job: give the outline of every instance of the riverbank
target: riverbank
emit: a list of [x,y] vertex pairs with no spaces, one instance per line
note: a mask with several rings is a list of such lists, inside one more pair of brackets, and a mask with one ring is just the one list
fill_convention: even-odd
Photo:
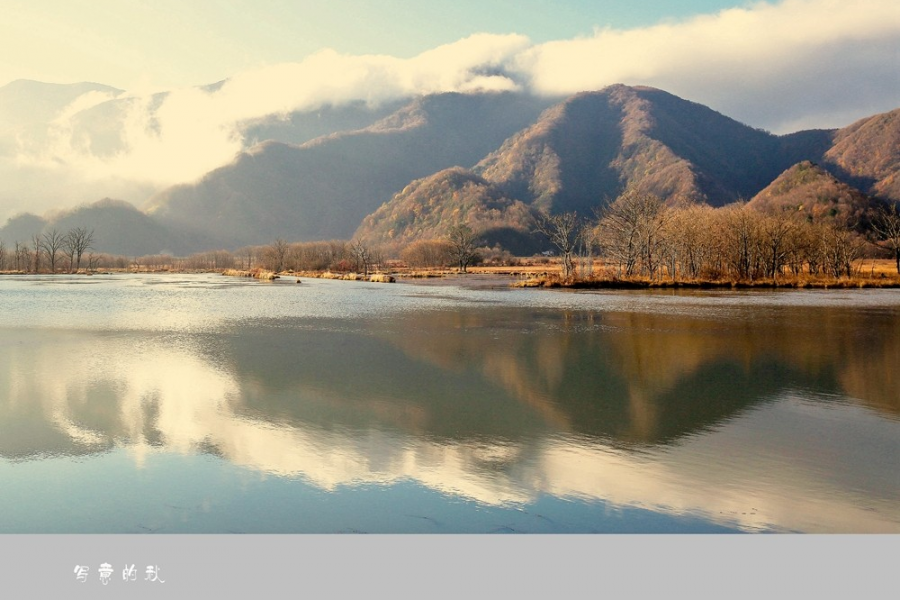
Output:
[[772,279],[739,280],[725,279],[679,279],[635,277],[629,278],[619,277],[604,269],[598,269],[593,276],[565,280],[552,268],[543,265],[527,268],[505,267],[474,268],[465,273],[453,270],[439,269],[420,269],[416,270],[394,269],[389,273],[379,272],[367,275],[353,272],[344,273],[328,271],[289,271],[277,273],[263,269],[243,270],[227,269],[221,273],[227,276],[251,277],[262,280],[273,280],[283,278],[306,278],[389,283],[404,281],[411,283],[432,283],[451,282],[460,284],[469,279],[491,279],[485,286],[490,287],[587,289],[832,289],[877,288],[900,288],[900,276],[883,270],[839,278],[807,274],[784,276]]
[[[144,273],[160,274],[165,273],[179,274],[216,273],[227,276],[253,278],[264,281],[294,279],[300,284],[302,278],[391,283],[400,282],[435,285],[461,285],[469,287],[491,287],[585,289],[817,289],[900,288],[900,278],[892,260],[868,259],[854,264],[853,276],[839,278],[805,274],[795,275],[781,275],[774,279],[737,280],[729,279],[683,279],[634,277],[630,278],[618,277],[616,271],[597,259],[587,276],[563,280],[558,263],[553,260],[526,261],[522,259],[518,264],[504,265],[485,265],[470,267],[466,273],[444,267],[412,269],[403,265],[387,263],[387,267],[370,274],[324,270],[318,271],[289,271],[276,272],[262,268],[244,269],[188,269],[154,268],[103,269],[94,271],[82,269],[75,273],[55,273],[61,275],[127,274]],[[28,272],[6,270],[1,275],[36,275]]]
[[254,278],[269,281],[284,278],[297,278],[297,284],[303,278],[333,279],[355,281],[367,281],[375,283],[393,283],[397,280],[393,275],[381,272],[369,274],[364,274],[351,272],[347,273],[336,273],[329,271],[297,271],[275,272],[263,269],[241,270],[227,269],[221,272],[225,276]]
[[715,289],[729,288],[734,289],[840,289],[867,288],[900,288],[900,277],[881,276],[877,277],[845,277],[841,278],[825,277],[785,277],[774,279],[740,280],[684,280],[605,277],[563,280],[557,275],[538,277],[531,277],[513,282],[512,287],[532,288],[605,289],[648,289],[652,288]]

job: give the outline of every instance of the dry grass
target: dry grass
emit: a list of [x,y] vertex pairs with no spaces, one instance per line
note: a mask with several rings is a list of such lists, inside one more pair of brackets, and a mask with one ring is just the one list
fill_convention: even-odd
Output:
[[[644,277],[621,278],[599,258],[595,260],[591,269],[592,276],[565,281],[561,278],[561,269],[558,259],[519,259],[518,264],[511,266],[470,266],[467,273],[475,275],[489,275],[510,277],[512,287],[534,287],[579,289],[704,288],[875,288],[881,287],[892,288],[900,287],[900,276],[896,272],[895,263],[889,259],[862,259],[854,263],[854,276],[838,278],[823,276],[795,275],[781,275],[774,281],[770,279],[741,280],[727,279],[679,279],[674,281],[666,277],[651,279]],[[395,263],[389,272],[398,279],[414,279],[456,277],[462,274],[456,269],[449,269],[444,267],[412,269]],[[342,279],[363,279],[362,275],[333,273],[327,272],[315,272],[291,273],[297,276]]]
[[227,269],[221,272],[226,276],[245,277],[254,278],[262,280],[271,280],[278,279],[280,276],[274,272],[256,268],[258,269],[247,270]]
[[861,259],[854,265],[856,270],[862,275],[872,277],[898,277],[896,262],[892,259]]
[[298,283],[300,282],[299,278],[322,279],[353,281],[366,281],[378,283],[394,283],[396,280],[395,276],[389,273],[379,272],[371,273],[367,276],[362,273],[349,272],[345,273],[328,271],[294,271],[292,270],[278,274],[298,278]]
[[829,278],[825,277],[811,278],[783,278],[776,280],[704,280],[674,281],[670,279],[650,280],[645,278],[611,279],[600,278],[565,280],[552,276],[531,278],[514,282],[512,287],[529,287],[587,289],[638,289],[661,288],[711,289],[718,288],[748,289],[785,288],[803,289],[856,288],[900,288],[900,278]]
[[727,278],[719,279],[672,279],[665,276],[653,279],[646,277],[621,277],[598,261],[594,263],[593,276],[563,280],[559,266],[551,270],[545,266],[533,269],[533,273],[526,272],[523,279],[513,283],[513,287],[532,287],[586,289],[673,288],[791,288],[799,289],[856,288],[900,288],[900,276],[897,272],[894,261],[887,259],[860,259],[853,264],[853,276],[836,278],[831,276],[802,274],[798,275],[781,275],[775,279],[740,280]]

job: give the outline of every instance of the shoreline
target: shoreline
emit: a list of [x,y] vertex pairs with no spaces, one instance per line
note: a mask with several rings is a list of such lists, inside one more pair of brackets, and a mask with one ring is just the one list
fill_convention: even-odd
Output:
[[[367,276],[361,273],[322,271],[285,271],[276,273],[265,269],[191,269],[185,270],[163,269],[131,270],[105,269],[101,271],[68,273],[34,273],[19,271],[1,271],[0,276],[84,276],[123,274],[216,274],[224,276],[253,278],[263,281],[294,279],[300,284],[302,279],[325,279],[382,283],[409,283],[421,285],[439,285],[453,283],[465,284],[466,280],[483,287],[531,288],[573,290],[636,290],[659,289],[711,290],[836,289],[900,289],[900,275],[886,274],[837,278],[831,277],[787,277],[777,280],[721,280],[621,279],[613,277],[602,277],[564,281],[556,274],[544,271],[510,268],[476,268],[464,273],[443,269],[434,269],[377,271]],[[484,282],[484,278],[490,278],[491,282]],[[509,282],[505,285],[496,285],[501,282]]]
[[774,281],[770,280],[742,281],[723,281],[703,280],[693,281],[605,279],[575,280],[566,282],[551,278],[534,278],[515,282],[512,287],[530,288],[588,290],[593,289],[625,290],[630,289],[740,289],[746,290],[787,289],[900,289],[900,279],[880,278],[867,279],[857,278],[840,279],[833,278]]

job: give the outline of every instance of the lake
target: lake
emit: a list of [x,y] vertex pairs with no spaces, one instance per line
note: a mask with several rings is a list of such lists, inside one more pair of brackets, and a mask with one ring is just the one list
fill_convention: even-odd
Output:
[[621,533],[802,532],[900,533],[900,292],[893,290],[715,291],[569,291],[508,289],[503,281],[475,276],[433,282],[385,284],[307,279],[268,283],[213,275],[123,274],[86,276],[11,276],[0,278],[0,533]]

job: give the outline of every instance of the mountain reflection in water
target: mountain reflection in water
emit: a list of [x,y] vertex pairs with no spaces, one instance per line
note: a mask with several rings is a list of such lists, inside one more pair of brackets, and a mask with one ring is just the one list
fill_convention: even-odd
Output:
[[900,362],[900,312],[842,307],[770,307],[716,316],[507,306],[460,305],[451,310],[418,310],[383,318],[268,318],[232,321],[198,331],[4,327],[0,353],[0,456],[15,468],[60,457],[87,457],[124,450],[139,470],[153,455],[216,456],[230,464],[330,491],[412,482],[447,496],[487,506],[527,506],[546,496],[699,518],[743,530],[900,532],[900,393],[895,368]]

